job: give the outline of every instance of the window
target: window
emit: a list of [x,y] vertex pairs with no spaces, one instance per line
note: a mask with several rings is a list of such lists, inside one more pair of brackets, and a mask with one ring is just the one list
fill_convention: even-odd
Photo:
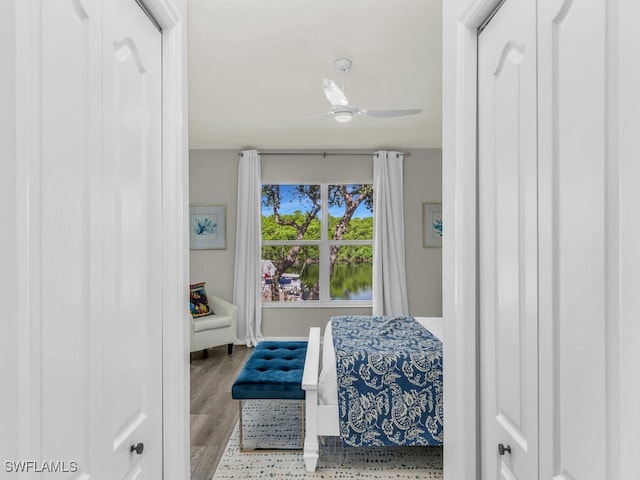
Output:
[[371,184],[264,184],[262,188],[262,252],[261,267],[262,302],[308,302],[312,304],[335,302],[370,304],[372,297],[373,245],[373,189]]

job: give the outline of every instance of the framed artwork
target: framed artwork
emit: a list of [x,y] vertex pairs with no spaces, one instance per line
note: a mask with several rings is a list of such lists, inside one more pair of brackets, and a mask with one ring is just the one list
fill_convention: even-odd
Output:
[[226,205],[218,205],[216,206],[190,207],[190,217],[189,221],[190,235],[190,249],[226,249]]
[[432,203],[424,202],[422,206],[423,234],[423,248],[438,247],[442,246],[443,225],[442,220],[442,205],[439,203]]

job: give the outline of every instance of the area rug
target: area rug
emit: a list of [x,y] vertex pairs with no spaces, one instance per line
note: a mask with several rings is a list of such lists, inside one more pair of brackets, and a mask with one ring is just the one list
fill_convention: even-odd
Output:
[[[212,480],[234,479],[271,479],[342,479],[375,480],[442,479],[442,447],[371,447],[363,448],[343,447],[339,438],[327,437],[324,445],[320,444],[320,455],[315,473],[309,473],[305,470],[302,452],[239,452],[238,425],[236,425]],[[243,413],[243,434],[245,447],[298,449],[301,444],[301,412],[300,401],[246,401]]]

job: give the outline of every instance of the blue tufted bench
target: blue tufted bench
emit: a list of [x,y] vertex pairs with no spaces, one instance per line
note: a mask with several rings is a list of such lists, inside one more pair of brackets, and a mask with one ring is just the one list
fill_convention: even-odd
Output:
[[[283,399],[304,401],[305,396],[301,386],[307,347],[307,341],[262,341],[257,345],[232,386],[232,398],[240,401],[240,416],[239,427],[241,451],[245,451],[243,447],[242,430],[242,401],[258,399],[264,400]],[[304,426],[304,417],[302,422]]]

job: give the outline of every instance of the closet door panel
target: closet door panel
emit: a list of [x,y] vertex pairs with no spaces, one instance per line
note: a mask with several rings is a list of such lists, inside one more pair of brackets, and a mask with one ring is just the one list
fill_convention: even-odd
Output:
[[[103,270],[105,286],[104,354],[105,358],[105,414],[107,472],[110,478],[162,479],[162,197],[162,79],[161,34],[134,0],[110,0],[104,3],[103,68],[104,81],[103,126],[104,177],[105,187],[104,218],[108,241],[103,242],[104,257]],[[131,448],[143,443],[143,450],[133,454]]]
[[603,1],[586,2],[547,0],[539,3],[539,58],[540,224],[541,392],[541,478],[598,480],[606,477],[607,392],[606,270],[605,265],[607,233],[605,211],[605,10]]
[[91,170],[95,165],[95,148],[98,125],[92,112],[100,108],[99,82],[94,81],[99,64],[94,58],[99,56],[100,7],[92,0],[41,1],[40,74],[40,105],[41,111],[39,168],[31,169],[34,176],[39,169],[39,180],[32,176],[32,203],[29,207],[31,220],[37,219],[37,226],[31,231],[35,249],[31,258],[33,267],[40,271],[40,280],[29,286],[29,309],[39,318],[40,334],[32,339],[36,348],[40,347],[41,363],[40,421],[41,435],[39,460],[44,461],[62,461],[56,468],[89,479],[97,469],[91,453],[92,418],[102,415],[94,401],[101,393],[101,384],[94,379],[100,378],[100,364],[92,361],[92,332],[96,324],[91,315],[100,308],[91,301],[95,292],[89,280],[92,214]]
[[537,389],[538,374],[537,311],[537,191],[535,2],[528,0],[507,0],[478,38],[479,142],[479,213],[481,398],[482,419],[481,459],[482,479],[537,479],[538,446],[537,441],[538,420]]
[[619,472],[612,471],[619,478],[640,478],[640,389],[638,374],[640,367],[640,323],[638,319],[640,308],[640,296],[637,291],[640,281],[640,191],[637,184],[640,177],[640,106],[640,43],[636,40],[640,27],[640,2],[625,2],[620,6],[619,17],[613,20],[619,28],[618,44],[612,44],[619,54],[619,91],[612,91],[617,97],[612,99],[619,108],[619,146],[614,140],[610,144],[619,154],[619,170],[615,176],[609,175],[612,194],[619,203],[615,205],[619,210],[618,218],[613,218],[613,224],[619,227],[619,251],[614,253],[614,260],[621,259],[618,275],[619,287],[619,331],[609,337],[617,344],[618,362],[612,367],[619,375],[620,388],[619,407],[614,403],[612,411],[619,409],[617,423],[620,433],[620,441],[611,445],[612,453],[620,452]]

